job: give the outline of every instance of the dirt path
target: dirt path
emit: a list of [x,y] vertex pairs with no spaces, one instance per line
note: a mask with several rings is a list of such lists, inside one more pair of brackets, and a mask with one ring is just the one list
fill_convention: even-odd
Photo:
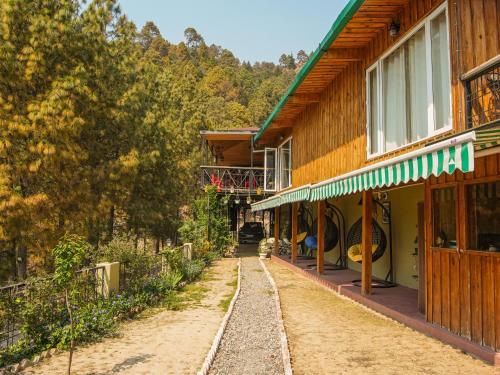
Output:
[[[217,262],[205,272],[202,280],[186,287],[190,306],[180,311],[161,310],[151,313],[147,316],[123,325],[119,331],[119,335],[90,346],[79,348],[75,354],[72,374],[77,375],[132,374],[136,375],[147,374],[195,374],[202,364],[225,313],[224,308],[219,305],[234,293],[234,283],[236,276],[237,259],[224,259]],[[66,374],[67,354],[62,353],[36,367],[31,368],[23,374]]]
[[361,374],[427,374],[466,375],[500,374],[500,370],[488,365],[436,340],[414,331],[400,324],[377,315],[350,301],[339,297],[309,280],[277,264],[269,262],[268,268],[272,274],[279,289],[285,327],[288,336],[293,370],[295,375],[306,374]]
[[218,351],[209,373],[213,375],[255,375],[260,374],[279,375],[284,373],[277,316],[273,290],[263,269],[257,257],[242,257],[241,272],[242,277],[239,296],[235,303],[233,312],[229,320]]

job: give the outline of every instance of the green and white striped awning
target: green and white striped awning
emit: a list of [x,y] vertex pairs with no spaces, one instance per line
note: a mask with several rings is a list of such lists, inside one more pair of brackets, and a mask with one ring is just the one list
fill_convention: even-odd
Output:
[[275,195],[268,198],[258,202],[252,204],[251,207],[251,211],[254,212],[268,209],[276,207],[281,205],[281,199],[280,195]]
[[391,186],[427,178],[432,175],[438,176],[444,173],[453,174],[457,169],[465,173],[474,170],[474,149],[473,142],[475,138],[474,131],[417,150],[392,159],[387,160],[311,186],[310,201],[317,201],[371,189]]
[[500,146],[500,126],[493,128],[485,129],[476,131],[476,139],[474,143],[474,147],[475,151],[479,151],[495,147]]
[[310,191],[310,184],[308,184],[295,189],[283,192],[280,194],[281,198],[281,203],[284,204],[296,202],[301,201],[305,201],[309,199]]

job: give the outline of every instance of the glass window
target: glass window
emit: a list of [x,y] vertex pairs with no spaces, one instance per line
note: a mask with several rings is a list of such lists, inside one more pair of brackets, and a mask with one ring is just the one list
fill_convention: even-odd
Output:
[[425,61],[426,57],[425,44],[425,29],[423,28],[412,37],[408,41],[405,45],[406,57],[406,84],[408,115],[408,126],[409,141],[412,142],[422,139],[428,136],[427,102],[427,73]]
[[265,148],[265,169],[264,190],[272,191],[276,191],[276,161],[277,163],[276,156],[276,148]]
[[379,152],[378,143],[378,98],[377,69],[373,69],[373,70],[369,72],[369,100],[370,104],[369,131],[370,136],[369,153],[371,154],[375,154]]
[[467,212],[468,248],[472,250],[479,250],[500,252],[500,181],[495,182],[471,185],[466,187]]
[[456,189],[452,187],[449,188],[435,189],[432,192],[432,204],[433,246],[441,248],[457,248],[456,233]]
[[[451,94],[447,13],[445,7],[440,10],[422,22],[421,26],[385,57],[381,58],[367,74],[367,106],[369,113],[367,117],[368,127],[368,154],[387,152],[428,137],[441,129],[451,127]],[[377,97],[378,92],[381,97]]]
[[280,184],[280,189],[288,188],[291,184],[291,139],[282,145],[279,149],[279,154]]
[[450,94],[450,78],[449,55],[449,49],[447,27],[446,12],[442,11],[438,16],[431,20],[431,40],[432,62],[432,79],[433,97],[435,117],[435,129],[438,130],[451,125]]
[[383,60],[383,86],[384,90],[383,101],[385,132],[385,150],[389,151],[406,144],[405,140],[406,136],[405,131],[406,116],[405,111],[405,93],[404,52],[402,48],[399,48]]

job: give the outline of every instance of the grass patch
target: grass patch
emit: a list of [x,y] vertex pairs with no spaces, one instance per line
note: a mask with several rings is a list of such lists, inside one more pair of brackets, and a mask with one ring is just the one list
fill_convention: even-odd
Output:
[[236,266],[233,270],[233,275],[236,277],[231,281],[226,283],[226,285],[232,287],[232,289],[230,293],[224,296],[224,297],[219,303],[219,307],[225,312],[227,312],[230,304],[236,291],[238,283],[238,266]]
[[207,293],[210,289],[204,286],[200,283],[196,283],[194,284],[189,284],[185,286],[182,292],[179,296],[179,300],[180,308],[183,309],[193,306],[201,306],[201,302]]
[[251,271],[258,272],[265,272],[261,269],[254,269]]

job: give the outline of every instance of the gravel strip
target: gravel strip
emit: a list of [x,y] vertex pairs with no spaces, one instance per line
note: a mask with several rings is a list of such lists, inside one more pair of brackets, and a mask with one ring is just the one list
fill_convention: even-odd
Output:
[[284,374],[280,343],[280,338],[273,290],[257,257],[242,258],[241,271],[241,288],[239,297],[234,307],[233,313],[230,318],[220,346],[209,373],[214,375],[261,374]]

